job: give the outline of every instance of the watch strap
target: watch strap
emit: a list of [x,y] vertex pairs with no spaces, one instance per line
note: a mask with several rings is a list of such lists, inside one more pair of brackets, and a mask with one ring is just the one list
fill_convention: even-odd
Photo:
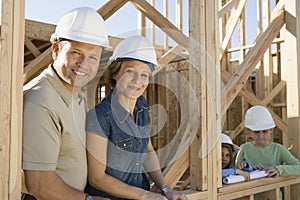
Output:
[[171,191],[171,188],[167,185],[161,189],[162,192],[165,196],[166,194],[170,189]]
[[85,198],[85,200],[93,200],[92,196],[91,196],[87,194]]

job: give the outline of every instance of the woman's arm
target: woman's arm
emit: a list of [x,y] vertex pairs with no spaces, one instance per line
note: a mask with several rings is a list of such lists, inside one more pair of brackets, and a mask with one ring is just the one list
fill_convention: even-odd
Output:
[[88,168],[88,177],[90,185],[97,189],[102,191],[113,196],[129,199],[155,199],[162,200],[166,199],[162,195],[153,193],[137,187],[131,186],[105,173],[106,166],[107,150],[108,139],[97,135],[92,133],[87,133],[87,146],[88,152],[87,150]]
[[[153,147],[150,139],[149,138],[148,149],[148,153],[145,159],[144,168],[145,170],[150,176],[158,188],[162,190],[164,188],[168,185],[167,184],[162,174],[160,167],[159,161],[156,153]],[[168,189],[165,194],[165,195],[168,199],[177,200],[187,200],[187,198],[182,192],[170,189]]]

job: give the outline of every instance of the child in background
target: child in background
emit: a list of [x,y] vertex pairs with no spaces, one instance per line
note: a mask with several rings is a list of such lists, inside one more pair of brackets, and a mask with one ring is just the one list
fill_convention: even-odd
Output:
[[[250,163],[253,167],[255,169],[265,170],[268,174],[268,177],[286,176],[293,175],[300,175],[300,161],[296,158],[289,152],[287,148],[280,144],[272,142],[272,134],[275,127],[275,123],[268,109],[262,106],[254,106],[247,110],[245,117],[245,127],[249,130],[253,140],[252,142],[248,142],[242,145],[240,150],[237,156],[236,163],[239,163],[245,160]],[[255,200],[260,199],[265,199],[262,194],[257,194],[259,195],[255,195]]]
[[236,168],[234,165],[234,157],[237,152],[238,152],[239,148],[237,145],[233,144],[232,139],[231,141],[230,137],[223,133],[221,134],[222,152],[222,179],[229,176],[230,175],[241,175],[246,179],[244,180],[248,180],[251,178],[250,177],[249,171],[252,171],[252,167],[245,162],[241,162]]

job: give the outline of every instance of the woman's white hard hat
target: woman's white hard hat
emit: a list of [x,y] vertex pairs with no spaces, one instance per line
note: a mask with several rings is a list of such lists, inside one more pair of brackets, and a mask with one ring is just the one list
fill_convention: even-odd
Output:
[[248,128],[253,131],[257,131],[270,129],[275,127],[275,123],[269,111],[266,107],[262,106],[254,106],[247,110],[247,111],[245,115],[245,127]]
[[111,64],[114,60],[125,58],[138,60],[146,62],[151,63],[154,65],[158,65],[157,60],[156,53],[155,49],[153,45],[148,39],[144,37],[139,35],[135,35],[127,38],[121,41],[116,47],[113,53],[108,62],[108,64]]
[[61,39],[72,40],[86,43],[93,44],[108,48],[110,47],[109,42],[108,36],[104,22],[103,18],[96,11],[91,8],[87,7],[79,7],[70,11],[63,16],[59,21],[56,27],[55,33],[52,34],[50,41],[53,42],[57,42],[61,40]]

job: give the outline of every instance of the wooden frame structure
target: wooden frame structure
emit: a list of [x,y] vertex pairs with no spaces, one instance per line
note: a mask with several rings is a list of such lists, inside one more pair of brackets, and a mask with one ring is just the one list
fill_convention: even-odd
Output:
[[[292,187],[285,187],[285,199],[297,199],[297,185],[300,181],[300,177],[281,177],[271,180],[266,178],[261,182],[251,182],[225,187],[221,184],[220,147],[219,132],[224,131],[239,143],[239,137],[247,141],[247,134],[243,132],[243,114],[250,105],[267,105],[276,122],[281,142],[288,147],[293,146],[291,152],[300,159],[300,122],[299,93],[300,83],[299,78],[300,48],[300,28],[300,5],[298,1],[284,0],[257,0],[257,36],[252,45],[246,44],[246,22],[247,0],[189,0],[189,37],[182,32],[182,0],[177,0],[177,17],[175,26],[168,18],[168,1],[165,0],[165,10],[163,14],[156,9],[154,0],[150,3],[145,0],[110,0],[98,10],[105,20],[128,2],[141,12],[139,22],[141,28],[146,27],[146,18],[165,32],[166,38],[170,38],[178,45],[170,48],[168,39],[157,52],[162,69],[158,72],[157,81],[163,85],[175,84],[181,95],[174,98],[168,88],[153,85],[146,94],[150,103],[164,105],[169,120],[172,112],[179,113],[174,123],[166,122],[165,126],[170,127],[174,124],[177,131],[175,135],[166,127],[153,138],[156,148],[161,148],[170,141],[175,140],[164,154],[174,159],[163,170],[169,185],[183,188],[191,199],[229,199],[247,196],[252,200],[255,193],[265,191],[273,199],[278,199],[280,187],[292,185]],[[0,118],[0,156],[3,164],[0,165],[0,199],[19,199],[21,188],[21,176],[22,106],[22,85],[34,77],[51,62],[49,37],[55,26],[24,19],[24,1],[2,0],[2,8],[0,36],[0,94],[1,101]],[[91,107],[99,99],[95,93],[99,83],[97,78],[86,88],[89,95],[88,103]],[[188,80],[189,89],[184,92],[179,81],[178,74]],[[232,47],[235,30],[239,33],[239,47]],[[112,52],[106,51],[99,66],[107,61]],[[110,37],[110,42],[113,47],[122,39]],[[179,97],[184,99],[187,105],[178,104],[179,100],[172,102]],[[158,119],[165,114],[158,111],[156,116]],[[188,116],[181,112],[183,106],[187,110]],[[232,57],[234,52],[238,52],[238,59]],[[182,122],[183,117],[189,119]],[[155,40],[154,32],[151,38]],[[182,180],[182,186],[177,185]],[[271,9],[271,2],[275,7]],[[142,30],[140,34],[147,34]]]

